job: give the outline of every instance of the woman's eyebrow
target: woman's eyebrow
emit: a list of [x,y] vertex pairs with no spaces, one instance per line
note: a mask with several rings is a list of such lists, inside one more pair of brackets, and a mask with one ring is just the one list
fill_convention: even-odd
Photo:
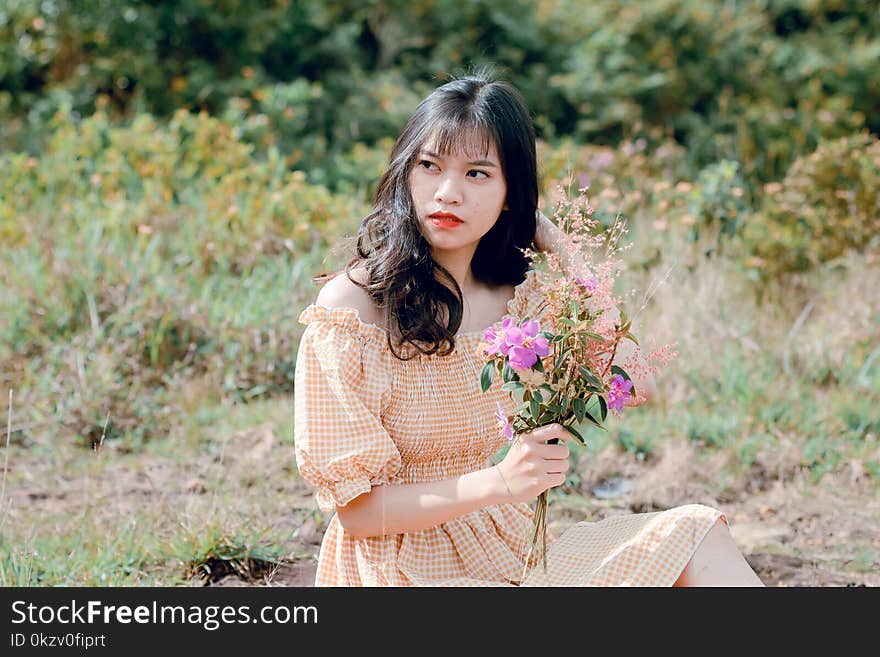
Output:
[[[495,162],[488,160],[481,159],[467,162],[468,165],[489,167],[493,167],[497,168],[498,166]],[[442,160],[444,157],[429,150],[421,149],[420,154],[429,156],[433,158]]]

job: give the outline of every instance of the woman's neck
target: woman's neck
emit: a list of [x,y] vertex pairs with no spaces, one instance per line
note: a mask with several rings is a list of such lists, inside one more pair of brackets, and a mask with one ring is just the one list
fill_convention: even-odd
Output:
[[466,296],[473,292],[476,284],[471,268],[471,262],[473,255],[473,251],[467,252],[457,251],[459,252],[435,252],[432,254],[435,261],[446,269],[453,277],[461,290],[462,294]]

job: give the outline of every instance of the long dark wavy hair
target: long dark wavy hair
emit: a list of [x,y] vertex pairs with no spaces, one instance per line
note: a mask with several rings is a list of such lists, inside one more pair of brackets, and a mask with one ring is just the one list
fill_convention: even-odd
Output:
[[[391,152],[389,164],[378,184],[371,213],[362,220],[357,237],[357,255],[344,268],[350,281],[367,291],[375,304],[384,311],[385,326],[398,328],[400,346],[409,342],[419,353],[447,355],[455,349],[455,337],[463,319],[463,295],[452,274],[433,259],[429,244],[423,234],[410,192],[409,177],[422,146],[430,139],[440,154],[467,151],[481,144],[487,152],[490,143],[495,143],[507,188],[506,205],[492,228],[482,237],[471,261],[474,278],[490,286],[520,284],[530,265],[522,250],[534,244],[538,188],[534,126],[522,96],[510,83],[495,78],[491,70],[485,69],[445,82],[421,102],[406,123]],[[367,275],[364,284],[352,278],[350,271],[363,263]],[[397,352],[389,330],[387,343],[397,359],[409,360]],[[448,321],[445,326],[439,319],[445,305]],[[316,276],[315,283],[333,276]]]

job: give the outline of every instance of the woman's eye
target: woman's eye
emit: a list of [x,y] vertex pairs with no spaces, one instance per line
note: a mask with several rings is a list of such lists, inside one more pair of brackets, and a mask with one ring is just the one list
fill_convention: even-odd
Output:
[[468,170],[468,175],[474,174],[476,174],[470,177],[472,177],[484,179],[489,177],[489,176],[486,172],[478,170],[470,170],[469,172]]
[[419,165],[428,170],[431,170],[431,167],[437,166],[434,163],[426,160],[420,160]]

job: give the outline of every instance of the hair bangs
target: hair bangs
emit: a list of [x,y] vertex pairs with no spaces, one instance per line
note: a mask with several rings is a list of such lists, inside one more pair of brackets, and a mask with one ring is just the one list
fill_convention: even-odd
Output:
[[430,150],[440,155],[460,155],[474,159],[485,158],[494,144],[498,150],[497,136],[491,125],[481,121],[476,117],[458,114],[450,117],[439,117],[433,129],[429,131],[422,147]]

